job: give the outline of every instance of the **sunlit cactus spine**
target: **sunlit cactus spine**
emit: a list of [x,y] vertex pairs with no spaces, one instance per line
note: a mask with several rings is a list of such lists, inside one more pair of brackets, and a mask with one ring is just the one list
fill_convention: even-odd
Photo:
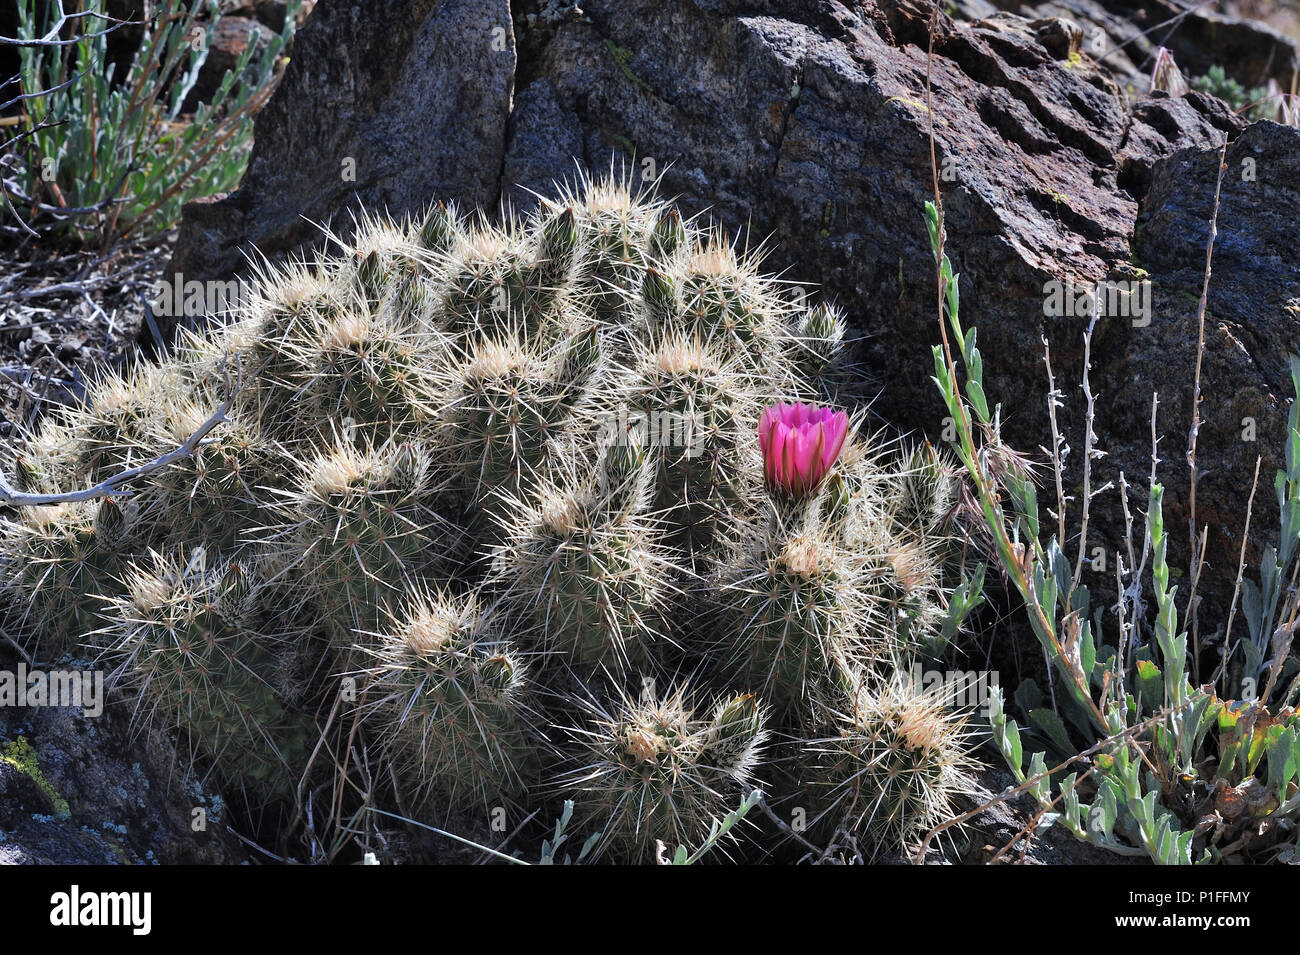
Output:
[[321,330],[356,306],[323,260],[313,266],[293,261],[278,271],[265,271],[236,319],[205,337],[196,337],[190,344],[193,371],[212,380],[224,375],[239,383],[235,397],[234,417],[271,440],[289,441],[312,437],[320,424],[302,414],[301,391],[312,370],[303,361],[319,343]]
[[15,605],[19,622],[40,636],[48,658],[55,658],[64,652],[96,647],[108,599],[116,592],[124,553],[136,520],[135,511],[109,498],[21,509],[16,522],[0,521],[0,592]]
[[896,651],[902,651],[932,642],[943,623],[946,607],[944,595],[942,555],[940,544],[902,534],[893,534],[888,544],[870,559],[871,568],[865,588],[882,617],[882,631],[893,634]]
[[572,302],[574,276],[582,258],[583,249],[573,207],[564,207],[550,214],[537,226],[536,246],[531,262],[516,268],[508,277],[508,290],[511,310],[519,317],[519,324],[528,334],[538,339],[552,337],[561,330],[560,311],[565,304]]
[[577,749],[573,767],[558,780],[563,792],[573,794],[589,817],[589,829],[601,833],[599,851],[631,862],[652,862],[660,841],[670,847],[696,844],[708,835],[711,824],[729,813],[745,787],[753,782],[752,773],[766,737],[765,716],[752,695],[716,703],[711,716],[697,717],[682,686],[657,696],[651,687],[644,687],[640,698],[618,698],[611,713],[594,704],[588,722],[571,730]]
[[834,377],[846,371],[844,365],[846,326],[840,311],[829,304],[819,303],[806,310],[791,331],[786,333],[787,352],[793,362],[808,381],[815,382],[824,377]]
[[766,726],[769,714],[753,693],[718,700],[707,730],[705,749],[717,769],[733,779],[744,781],[752,779],[760,761],[762,745],[768,736]]
[[89,391],[84,405],[63,411],[61,415],[71,439],[70,480],[74,488],[93,485],[122,470],[143,463],[153,456],[147,450],[147,437],[150,428],[167,404],[184,395],[188,389],[188,382],[182,370],[164,367],[142,366],[136,370],[121,375],[107,374]]
[[525,620],[530,622],[538,644],[580,670],[623,675],[645,660],[664,626],[662,615],[667,606],[673,565],[657,539],[655,527],[597,490],[548,487],[539,493],[536,505],[516,504],[510,517],[508,534],[496,553],[496,574]]
[[644,314],[643,319],[651,334],[661,334],[666,330],[680,325],[683,309],[678,284],[673,274],[653,265],[646,268],[641,281],[640,298]]
[[[647,515],[651,500],[653,476],[647,446],[650,436],[642,433],[629,422],[627,427],[615,419],[606,423],[597,439],[596,457],[599,463],[591,488],[597,507],[611,518],[627,519]],[[662,524],[656,521],[653,527],[662,531]]]
[[603,323],[615,324],[630,317],[630,298],[640,286],[641,276],[647,264],[655,226],[663,209],[662,202],[648,196],[635,196],[626,186],[612,178],[606,180],[585,182],[583,192],[564,196],[561,201],[574,208],[579,237],[586,251],[577,276],[578,289]]
[[740,259],[734,248],[716,235],[702,248],[684,255],[680,264],[683,317],[690,327],[719,354],[753,369],[765,368],[770,375],[777,358],[774,347],[785,305],[759,275],[753,262]]
[[689,238],[686,225],[677,209],[670,206],[660,211],[650,238],[650,253],[653,260],[659,262],[666,262],[688,243]]
[[[446,362],[442,351],[447,347],[439,335],[403,327],[390,312],[373,312],[356,301],[343,300],[324,311],[297,318],[272,351],[265,350],[269,364],[264,370],[255,369],[266,408],[258,415],[269,440],[316,440],[346,432],[354,441],[377,443],[394,436],[407,436],[433,421],[442,396],[442,378],[430,372]],[[266,333],[260,324],[249,331],[258,338]],[[282,317],[278,311],[262,321]]]
[[474,601],[422,593],[410,599],[408,607],[386,629],[364,661],[366,684],[363,718],[392,763],[398,783],[420,807],[438,794],[460,808],[488,808],[519,800],[537,780],[544,741],[528,702],[530,687],[528,668],[494,621]]
[[438,253],[446,252],[451,246],[459,233],[459,215],[454,205],[439,201],[430,204],[418,225],[415,236],[416,243],[427,252]]
[[436,378],[426,371],[442,357],[430,336],[399,329],[389,319],[355,314],[342,315],[320,331],[320,338],[308,358],[300,392],[313,406],[308,414],[317,421],[334,423],[362,439],[373,442],[411,433],[432,421],[440,398]]
[[927,443],[910,450],[898,470],[896,493],[892,495],[893,513],[899,525],[917,537],[927,538],[941,535],[951,528],[957,510],[959,489],[953,466],[937,449]]
[[[852,429],[846,414],[824,407],[779,403],[764,410],[758,424],[767,498],[765,507],[730,529],[727,557],[719,562],[720,650],[725,668],[741,685],[769,700],[779,716],[806,727],[816,721],[816,707],[838,697],[843,667],[864,667],[897,649],[884,612],[871,593],[872,556],[893,545],[885,526],[870,521],[870,501],[857,500],[840,457]],[[856,457],[851,442],[848,459]],[[846,544],[855,537],[859,546]]]
[[482,221],[456,228],[442,256],[440,267],[445,278],[437,314],[438,326],[453,334],[464,334],[476,338],[497,335],[513,328],[528,337],[541,332],[549,321],[557,320],[557,305],[566,292],[566,286],[548,284],[551,274],[563,276],[561,262],[550,257],[567,255],[555,244],[542,250],[511,223],[502,228]]
[[[960,579],[946,564],[951,558],[950,541],[945,528],[950,500],[942,495],[942,485],[925,486],[914,482],[942,475],[936,471],[891,468],[860,439],[849,442],[818,496],[820,503],[819,521],[834,534],[843,549],[859,555],[862,561],[860,590],[874,617],[871,625],[877,647],[887,656],[893,657],[931,642],[943,624],[947,606],[948,578]],[[916,461],[915,452],[903,458],[907,462]]]
[[276,690],[281,674],[276,651],[299,636],[295,633],[268,635],[259,613],[257,568],[234,562],[205,569],[201,552],[166,557],[158,554],[129,568],[124,577],[126,592],[115,599],[104,631],[115,679],[139,695],[137,717],[179,730],[193,755],[204,757],[220,780],[266,794],[291,792],[302,771],[310,731],[308,721],[287,711]]
[[844,708],[831,714],[832,733],[807,745],[811,766],[808,789],[818,808],[816,823],[855,832],[871,854],[913,847],[928,830],[953,815],[954,800],[973,791],[971,735],[964,716],[948,710],[942,697],[912,686],[904,672],[880,679],[857,673],[845,677],[854,687]]

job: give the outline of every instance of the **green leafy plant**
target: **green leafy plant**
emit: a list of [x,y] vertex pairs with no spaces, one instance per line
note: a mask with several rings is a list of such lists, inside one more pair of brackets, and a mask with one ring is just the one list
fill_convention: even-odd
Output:
[[[166,0],[143,26],[141,43],[122,73],[109,56],[110,27],[103,0],[84,0],[74,43],[20,46],[22,109],[17,145],[22,152],[9,198],[15,208],[31,213],[31,221],[106,247],[119,238],[144,239],[174,226],[186,201],[235,188],[242,176],[252,135],[252,115],[266,100],[275,86],[284,48],[292,36],[300,0],[289,2],[283,31],[263,50],[251,39],[212,97],[187,118],[181,111],[205,61],[221,10],[217,0]],[[46,35],[55,21],[56,7],[34,0],[18,0],[18,38],[27,42]]]
[[[1056,674],[1057,706],[1028,710],[1037,736],[1049,745],[1029,754],[1017,721],[1008,717],[1000,691],[994,688],[990,707],[994,740],[1020,784],[1040,802],[1043,821],[1059,823],[1079,838],[1120,854],[1144,855],[1161,864],[1205,862],[1237,854],[1294,854],[1300,798],[1300,719],[1294,709],[1297,684],[1286,690],[1277,677],[1288,664],[1291,636],[1300,607],[1294,586],[1286,594],[1279,627],[1273,629],[1283,578],[1295,557],[1295,477],[1300,441],[1296,405],[1292,405],[1286,469],[1275,484],[1283,521],[1283,545],[1265,556],[1261,587],[1247,590],[1246,616],[1254,621],[1238,672],[1253,680],[1267,669],[1267,683],[1258,697],[1222,701],[1210,685],[1193,686],[1189,676],[1189,638],[1175,602],[1162,513],[1163,487],[1153,482],[1148,495],[1145,542],[1137,568],[1122,569],[1118,638],[1109,644],[1103,637],[1102,610],[1062,550],[1061,540],[1040,526],[1036,485],[1000,438],[999,408],[988,404],[975,328],[963,329],[959,319],[958,279],[945,252],[942,218],[936,204],[926,203],[926,219],[938,272],[942,344],[934,346],[935,381],[956,426],[955,450],[966,471],[1003,570],[1022,599],[1029,623]],[[1141,614],[1141,573],[1149,559],[1153,620]],[[1054,746],[1065,758],[1049,769],[1047,756]],[[1092,744],[1071,756],[1075,736]],[[1035,692],[1017,693],[1019,700],[1032,701]],[[1058,514],[1064,527],[1064,501],[1058,501]],[[1293,358],[1298,400],[1300,382]],[[1085,478],[1085,506],[1091,490]]]
[[678,846],[671,858],[666,864],[677,866],[691,865],[697,862],[717,846],[724,836],[738,823],[744,819],[753,808],[761,802],[763,795],[760,790],[753,790],[744,797],[736,809],[730,812],[720,820],[714,820],[708,834],[698,848],[692,851],[685,846]]
[[1248,90],[1227,74],[1223,66],[1216,64],[1209,67],[1205,74],[1194,79],[1192,85],[1196,89],[1217,97],[1227,103],[1234,112],[1244,113],[1248,120],[1266,119],[1269,112],[1269,90],[1263,87]]

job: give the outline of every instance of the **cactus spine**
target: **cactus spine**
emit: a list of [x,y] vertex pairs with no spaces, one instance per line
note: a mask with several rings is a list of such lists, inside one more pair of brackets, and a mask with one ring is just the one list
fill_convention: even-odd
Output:
[[371,679],[363,716],[390,757],[400,780],[419,805],[440,793],[457,805],[495,806],[502,800],[516,800],[535,779],[539,759],[538,738],[526,700],[529,682],[525,665],[503,638],[498,628],[473,601],[459,602],[445,595],[420,595],[380,638],[366,673]]

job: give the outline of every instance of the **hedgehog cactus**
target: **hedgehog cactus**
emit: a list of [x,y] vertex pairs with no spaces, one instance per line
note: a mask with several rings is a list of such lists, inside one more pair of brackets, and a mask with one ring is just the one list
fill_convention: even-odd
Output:
[[773,527],[760,534],[758,540],[724,563],[730,576],[718,591],[725,622],[721,629],[725,667],[743,685],[758,693],[784,716],[799,721],[816,718],[815,703],[836,690],[841,665],[864,665],[895,650],[894,635],[879,625],[879,610],[867,599],[868,567],[860,554],[837,545],[817,530],[791,531]]
[[650,439],[647,443],[653,474],[653,505],[671,531],[673,539],[691,554],[711,544],[723,516],[739,509],[744,446],[739,432],[741,415],[752,409],[740,408],[736,388],[745,389],[745,378],[726,366],[698,339],[670,336],[643,360],[623,392],[627,405],[645,422]]
[[645,660],[661,624],[659,618],[665,606],[671,565],[651,526],[642,517],[607,509],[598,495],[549,489],[542,492],[535,507],[524,506],[514,534],[503,544],[497,557],[498,573],[520,605],[531,609],[531,621],[541,644],[587,672],[600,668],[621,676]]
[[901,526],[916,537],[925,538],[936,535],[952,519],[956,506],[957,482],[952,473],[952,465],[946,462],[937,450],[928,444],[916,448],[903,463],[899,476],[897,492],[894,497],[896,518]]
[[123,545],[128,535],[129,517],[117,502],[107,499],[25,508],[18,523],[4,524],[0,547],[7,587],[20,607],[20,620],[40,637],[50,659],[95,641],[93,634],[104,624],[101,615],[115,588]]
[[900,674],[879,682],[859,675],[845,678],[855,684],[848,708],[834,715],[835,734],[808,745],[814,768],[810,774],[812,791],[825,805],[818,817],[864,834],[875,852],[910,847],[917,837],[952,815],[953,798],[972,790],[969,736],[963,717],[954,717],[937,696],[920,692]]
[[93,484],[124,468],[142,463],[151,456],[145,452],[148,430],[165,404],[175,396],[178,385],[176,369],[146,368],[127,376],[105,375],[90,392],[87,404],[67,415],[73,453],[69,478],[82,485]]
[[166,726],[179,726],[191,749],[210,759],[220,778],[263,791],[286,790],[298,781],[308,740],[305,721],[288,712],[276,691],[280,666],[274,648],[295,638],[293,634],[268,635],[255,629],[259,578],[254,568],[235,563],[207,570],[193,554],[167,558],[155,553],[145,566],[134,566],[125,574],[126,593],[115,599],[107,617],[108,656],[117,666],[117,678],[139,695],[137,714]]
[[448,407],[446,447],[450,460],[460,473],[466,492],[481,506],[494,506],[500,493],[516,494],[536,486],[537,479],[545,474],[554,443],[569,412],[563,368],[531,352],[527,346],[511,336],[503,339],[482,339],[474,344],[472,353],[460,368],[461,386]]
[[766,735],[763,715],[752,695],[718,703],[711,718],[698,718],[688,703],[686,690],[680,686],[659,700],[651,689],[639,699],[621,698],[611,715],[596,705],[586,725],[570,730],[578,749],[579,765],[560,778],[562,789],[577,793],[592,814],[595,828],[602,832],[602,849],[634,861],[647,861],[653,856],[657,840],[676,845],[696,838],[727,811],[748,782]]
[[[146,524],[151,526],[151,539],[184,547],[201,541],[205,547],[224,553],[236,548],[239,533],[260,521],[260,498],[266,488],[280,484],[283,458],[244,422],[238,420],[219,430],[193,453],[158,474],[156,482],[142,495]],[[186,401],[163,414],[150,433],[149,444],[159,453],[178,446],[199,428],[207,418],[210,410],[193,401]]]
[[441,523],[430,507],[431,464],[423,447],[406,444],[365,452],[342,442],[305,465],[301,490],[290,494],[282,508],[288,520],[282,533],[289,555],[301,555],[301,571],[306,588],[346,652],[357,639],[376,632],[387,611],[412,583],[414,571],[426,556],[425,550]]
[[365,674],[370,677],[369,699],[362,708],[366,725],[373,728],[402,785],[420,805],[438,792],[457,804],[471,802],[487,807],[518,798],[535,780],[539,760],[538,737],[525,699],[528,689],[527,669],[495,625],[473,601],[459,602],[449,597],[423,594],[413,600],[407,612],[382,634]]
[[[423,813],[505,806],[542,813],[561,791],[571,794],[613,858],[650,859],[657,841],[697,843],[754,777],[785,781],[774,765],[805,765],[833,790],[866,779],[890,810],[851,817],[886,838],[936,814],[948,776],[919,773],[907,795],[873,774],[884,726],[958,757],[962,741],[937,708],[896,702],[865,709],[845,673],[889,670],[941,619],[947,570],[930,538],[947,491],[920,459],[900,470],[845,414],[855,395],[844,358],[844,321],[834,308],[807,305],[759,270],[759,257],[613,178],[570,189],[526,219],[497,225],[438,204],[413,222],[363,216],[342,253],[267,269],[224,325],[182,341],[165,362],[91,384],[85,405],[47,418],[15,454],[14,485],[45,494],[78,490],[177,447],[227,400],[226,418],[191,453],[128,485],[131,497],[24,509],[2,524],[0,580],[22,631],[46,658],[80,644],[103,647],[146,711],[177,727],[206,768],[270,800],[304,798],[274,782],[320,786],[315,805],[336,806],[363,787],[315,780],[300,764],[304,743],[338,773],[367,768],[365,807],[382,803]],[[820,443],[758,427],[793,402],[816,402],[792,427],[821,427]],[[685,674],[721,697],[697,715],[682,688],[659,697],[643,687]],[[832,739],[810,763],[809,740]]]

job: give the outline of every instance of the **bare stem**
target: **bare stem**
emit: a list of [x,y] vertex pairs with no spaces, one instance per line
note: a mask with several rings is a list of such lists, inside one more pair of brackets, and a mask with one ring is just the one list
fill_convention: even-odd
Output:
[[106,497],[127,496],[132,492],[123,489],[123,485],[160,470],[195,453],[212,430],[229,419],[227,415],[239,389],[226,378],[226,397],[210,416],[179,446],[143,464],[123,470],[92,486],[74,491],[48,494],[30,493],[17,491],[0,472],[0,503],[16,507],[48,505],[77,502]]
[[[1201,425],[1200,404],[1202,400],[1201,383],[1205,338],[1205,319],[1212,268],[1212,260],[1217,231],[1217,221],[1222,186],[1226,165],[1227,136],[1220,151],[1215,190],[1207,242],[1203,284],[1197,311],[1198,333],[1193,399],[1192,420],[1188,435],[1187,456],[1189,475],[1188,527],[1189,531],[1190,553],[1189,559],[1193,561],[1190,577],[1194,580],[1198,579],[1202,557],[1198,557],[1196,509],[1197,474],[1196,455],[1199,430]],[[1199,657],[1199,630],[1198,609],[1193,595],[1189,598],[1188,615],[1194,646]],[[1198,669],[1198,660],[1194,657],[1194,670]]]

